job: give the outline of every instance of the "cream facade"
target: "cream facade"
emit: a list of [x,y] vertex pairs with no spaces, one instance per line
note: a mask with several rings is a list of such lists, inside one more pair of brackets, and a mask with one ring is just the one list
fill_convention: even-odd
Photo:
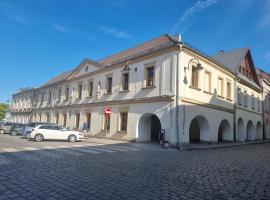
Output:
[[32,120],[32,102],[34,91],[34,89],[32,88],[26,88],[24,89],[20,89],[19,93],[13,95],[12,98],[11,115],[11,119],[13,122],[22,123],[27,123]]
[[[141,141],[159,141],[161,137],[161,132],[165,134],[165,139],[172,144],[187,144],[191,142],[205,142],[238,141],[262,139],[262,132],[260,128],[260,122],[262,126],[261,88],[255,81],[248,81],[228,65],[220,62],[215,59],[204,54],[181,41],[179,36],[172,36],[164,35],[135,47],[98,61],[86,59],[77,67],[73,70],[62,74],[40,87],[35,89],[33,93],[33,121],[47,122],[60,124],[70,129],[81,130],[86,127],[89,136]],[[256,109],[253,108],[253,98],[248,107],[238,105],[238,94],[239,88],[259,102]],[[104,108],[112,108],[112,114],[108,119],[104,114]],[[243,122],[242,130],[237,123],[241,118]]]
[[266,139],[270,139],[270,75],[267,73],[259,69],[257,69],[257,73],[263,89],[262,97],[263,107],[263,111],[264,129],[264,138]]

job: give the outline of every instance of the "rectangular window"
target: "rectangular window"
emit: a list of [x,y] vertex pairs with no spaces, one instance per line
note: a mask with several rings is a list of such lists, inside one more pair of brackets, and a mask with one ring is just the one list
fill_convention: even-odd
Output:
[[252,105],[252,108],[254,111],[255,107],[255,98],[253,94],[252,95],[252,103],[251,101]]
[[127,130],[128,115],[128,113],[126,112],[121,112],[120,115],[120,131],[126,132]]
[[122,78],[122,90],[124,91],[128,91],[129,89],[129,73],[123,73]]
[[59,124],[59,114],[56,114],[55,119],[55,123],[58,124]]
[[261,102],[258,96],[257,99],[257,111],[260,112],[261,110]]
[[49,94],[48,99],[48,104],[52,103],[51,102],[51,91],[48,91],[48,96]]
[[232,91],[231,93],[232,90],[231,89],[232,85],[231,87],[231,82],[227,82],[227,99],[231,100],[232,98]]
[[92,97],[93,95],[93,81],[89,81],[88,84],[88,97]]
[[90,129],[91,121],[91,113],[87,113],[86,116],[86,121],[87,129],[89,130]]
[[211,73],[207,71],[205,71],[205,88],[204,89],[205,91],[210,93],[211,91]]
[[41,96],[41,105],[43,105],[44,99],[44,93],[42,93]]
[[107,77],[107,93],[112,93],[112,77]]
[[65,100],[68,100],[69,96],[69,87],[66,87],[65,92]]
[[80,119],[80,114],[76,114],[75,117],[75,127],[73,128],[79,129]]
[[242,105],[242,93],[241,88],[238,88],[238,104],[241,105]]
[[222,78],[218,78],[218,96],[223,97],[224,93],[224,80]]
[[248,107],[248,98],[247,91],[244,91],[244,106],[247,107]]
[[154,80],[155,75],[155,71],[154,73],[155,69],[154,66],[151,66],[146,68],[146,74],[147,72],[146,77],[147,75],[146,80],[146,87],[150,87],[156,85],[154,84],[155,78]]
[[61,100],[61,88],[59,88],[58,91],[58,99],[57,99],[59,103]]
[[77,98],[80,99],[82,98],[82,83],[78,85]]
[[66,127],[67,115],[67,113],[63,113],[63,119],[62,123],[63,127]]
[[193,88],[199,88],[199,72],[196,66],[192,66],[191,85]]
[[48,112],[46,115],[46,122],[49,123],[50,123],[50,116]]

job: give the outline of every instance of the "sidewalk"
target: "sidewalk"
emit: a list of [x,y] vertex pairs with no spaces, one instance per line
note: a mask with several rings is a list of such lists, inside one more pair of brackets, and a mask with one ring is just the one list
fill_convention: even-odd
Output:
[[89,142],[101,144],[128,144],[132,142],[120,140],[116,140],[101,138],[96,138],[88,137],[83,140],[85,142]]
[[215,149],[222,148],[223,148],[239,146],[255,144],[259,144],[268,143],[270,142],[270,140],[261,140],[259,141],[250,141],[246,142],[228,143],[223,143],[205,144],[191,144],[187,146],[183,146],[179,148],[181,149],[179,150],[184,151],[203,150]]

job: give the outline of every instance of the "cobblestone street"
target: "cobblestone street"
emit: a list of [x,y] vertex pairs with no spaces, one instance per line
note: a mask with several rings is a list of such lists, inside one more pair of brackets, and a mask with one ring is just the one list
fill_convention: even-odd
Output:
[[270,143],[200,151],[179,151],[172,149],[161,149],[158,145],[133,143],[129,144],[110,144],[94,143],[90,140],[73,144],[65,142],[47,142],[37,143],[16,137],[12,137],[8,135],[0,135],[0,199],[76,199],[156,199],[257,199],[270,199]]

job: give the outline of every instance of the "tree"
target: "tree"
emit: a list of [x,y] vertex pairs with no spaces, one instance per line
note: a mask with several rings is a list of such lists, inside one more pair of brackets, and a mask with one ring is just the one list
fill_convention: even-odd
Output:
[[5,103],[0,103],[0,120],[3,120],[5,117],[7,110],[8,112],[9,106],[9,105]]

